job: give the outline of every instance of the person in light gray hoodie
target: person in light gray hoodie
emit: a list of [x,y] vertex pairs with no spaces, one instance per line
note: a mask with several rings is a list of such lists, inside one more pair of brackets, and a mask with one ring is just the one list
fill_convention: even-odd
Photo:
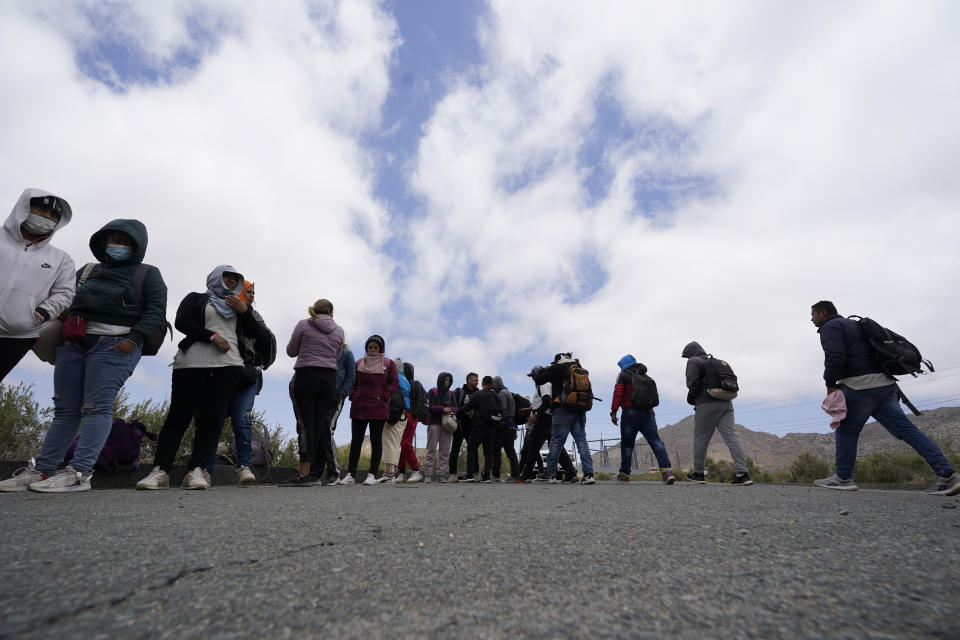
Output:
[[522,483],[521,469],[514,445],[517,435],[517,426],[515,417],[516,411],[516,404],[512,393],[504,384],[500,376],[494,376],[493,381],[493,389],[497,392],[502,412],[502,419],[497,429],[495,444],[496,454],[493,461],[492,473],[495,480],[500,479],[501,473],[502,459],[500,453],[501,449],[505,450],[510,466],[510,477],[503,480]]
[[[293,386],[294,408],[298,418],[300,469],[296,477],[282,484],[286,486],[309,486],[312,482],[310,475],[311,462],[322,457],[326,462],[334,458],[329,429],[329,411],[337,405],[337,363],[344,346],[344,331],[333,319],[333,305],[329,300],[319,299],[307,310],[311,318],[298,321],[286,349],[288,356],[297,358]],[[334,484],[338,478],[321,478],[322,484]]]
[[5,222],[0,237],[0,382],[33,346],[40,333],[41,324],[56,318],[69,307],[74,297],[76,279],[74,262],[67,253],[50,245],[53,235],[72,220],[72,209],[65,200],[45,190],[29,188],[22,193]]
[[688,388],[688,403],[695,406],[694,447],[694,461],[693,472],[686,475],[688,480],[702,484],[706,483],[705,472],[705,462],[708,445],[715,431],[719,431],[727,446],[734,461],[736,473],[731,484],[735,486],[748,486],[754,483],[749,477],[745,453],[735,430],[734,415],[732,400],[719,399],[708,392],[713,356],[706,353],[699,343],[694,341],[686,345],[682,352],[682,357],[688,360],[686,366],[686,384]]

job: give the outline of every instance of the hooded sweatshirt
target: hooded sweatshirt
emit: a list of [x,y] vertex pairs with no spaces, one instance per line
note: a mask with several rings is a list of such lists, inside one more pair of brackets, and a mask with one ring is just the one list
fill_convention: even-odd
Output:
[[441,372],[437,378],[437,386],[428,393],[429,413],[429,424],[440,424],[444,407],[451,407],[454,414],[457,410],[456,405],[456,399],[451,389],[453,378],[449,372]]
[[[142,299],[138,294],[134,282],[134,273],[146,253],[148,239],[146,227],[140,221],[133,219],[119,219],[109,222],[91,236],[89,246],[99,264],[90,274],[82,287],[78,288],[69,313],[84,318],[90,323],[105,325],[131,327],[127,337],[138,345],[142,344],[143,340],[166,322],[167,288],[157,267],[149,266],[143,282]],[[115,260],[106,255],[106,239],[112,232],[122,232],[131,238],[134,243],[132,255],[123,261]],[[96,330],[88,326],[88,331],[95,334]],[[83,268],[76,273],[78,280]]]
[[[52,319],[67,309],[73,299],[75,291],[75,266],[69,254],[50,245],[52,236],[72,220],[72,211],[67,202],[42,189],[30,188],[23,192],[3,225],[3,231],[0,235],[0,338],[34,338],[39,336],[40,329],[33,312],[39,307]],[[62,217],[51,235],[35,243],[28,243],[23,237],[20,227],[30,214],[29,202],[32,197],[53,196],[58,198],[62,206]]]
[[297,358],[294,368],[318,367],[336,370],[339,357],[343,349],[344,339],[344,330],[328,315],[321,315],[315,319],[302,319],[295,326],[286,350],[288,356]]
[[682,357],[688,359],[686,367],[686,385],[689,391],[688,396],[688,404],[697,405],[713,402],[728,402],[712,397],[706,392],[703,380],[706,370],[707,354],[698,342],[694,341],[687,344],[682,351]]
[[493,379],[493,389],[497,392],[503,416],[503,421],[515,424],[514,418],[516,411],[516,404],[511,391],[503,384],[502,377],[496,375]]

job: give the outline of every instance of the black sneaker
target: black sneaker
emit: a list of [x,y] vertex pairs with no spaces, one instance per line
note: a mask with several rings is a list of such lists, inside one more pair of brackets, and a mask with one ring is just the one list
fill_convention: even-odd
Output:
[[298,475],[290,479],[279,483],[278,486],[283,487],[311,487],[315,482],[308,476],[306,477]]
[[570,474],[564,471],[564,476],[562,480],[563,483],[577,483],[580,481],[576,473]]
[[593,474],[586,474],[580,482],[580,484],[587,485],[591,485],[595,484],[595,478]]
[[741,474],[736,474],[734,478],[731,483],[731,485],[736,486],[749,486],[753,484],[753,481],[749,477],[748,473],[743,473]]
[[685,475],[688,481],[701,484],[706,484],[705,474],[703,473],[691,472]]

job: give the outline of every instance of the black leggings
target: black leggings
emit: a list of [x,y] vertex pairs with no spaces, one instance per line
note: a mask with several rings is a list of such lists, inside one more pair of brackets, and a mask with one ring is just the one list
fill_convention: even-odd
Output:
[[331,368],[305,367],[296,370],[292,383],[292,392],[297,420],[299,447],[299,458],[301,463],[310,463],[317,462],[319,468],[324,464],[335,468],[328,413],[337,404],[336,387],[336,370]]
[[0,381],[2,381],[6,376],[19,362],[33,346],[36,341],[34,338],[0,338]]
[[385,420],[361,419],[351,419],[352,435],[349,453],[348,473],[356,477],[358,463],[365,433],[368,423],[370,430],[371,454],[369,472],[375,476],[380,464],[382,455],[382,433]]
[[227,405],[243,372],[243,366],[208,368],[188,368],[174,369],[172,376],[170,407],[159,435],[154,463],[168,473],[171,469],[185,432],[196,414],[194,445],[188,468],[202,467],[207,468],[210,461],[215,459],[215,453],[222,427]]

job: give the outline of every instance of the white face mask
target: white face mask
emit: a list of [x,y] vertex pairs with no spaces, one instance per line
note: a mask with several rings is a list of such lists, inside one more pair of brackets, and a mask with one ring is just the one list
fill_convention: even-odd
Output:
[[42,216],[32,213],[30,213],[27,219],[21,224],[21,228],[30,234],[46,236],[51,234],[57,226],[57,222],[48,219]]

